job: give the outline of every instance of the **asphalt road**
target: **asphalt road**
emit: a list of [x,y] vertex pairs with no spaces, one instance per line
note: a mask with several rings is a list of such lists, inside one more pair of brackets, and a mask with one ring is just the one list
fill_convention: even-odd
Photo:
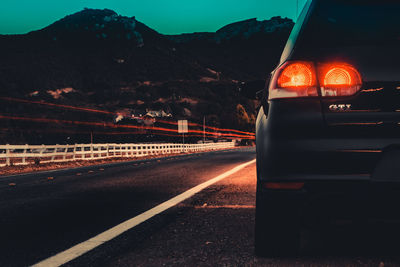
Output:
[[[38,262],[88,239],[167,200],[240,164],[255,159],[255,149],[241,149],[142,161],[134,163],[124,163],[10,177],[0,177],[0,266],[27,266]],[[68,266],[395,266],[400,265],[400,232],[398,226],[388,226],[372,225],[367,228],[339,227],[332,229],[320,229],[314,232],[303,231],[302,257],[289,259],[268,259],[256,258],[253,254],[255,189],[255,163],[251,165],[209,187],[193,197],[143,223],[101,246],[66,264]]]

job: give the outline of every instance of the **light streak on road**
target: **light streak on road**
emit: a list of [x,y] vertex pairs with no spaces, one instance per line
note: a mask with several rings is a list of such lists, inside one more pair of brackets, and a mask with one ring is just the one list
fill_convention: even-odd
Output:
[[[7,97],[0,97],[1,100],[16,102],[32,104],[37,104],[52,107],[69,109],[70,110],[87,112],[104,114],[118,116],[120,113],[96,109],[91,108],[79,107],[68,105],[51,103],[42,101],[35,101],[23,99]],[[227,129],[209,126],[205,126],[205,128],[217,131],[226,132],[233,132],[246,135],[255,135],[254,133],[248,132],[232,129]],[[173,125],[177,125],[179,123],[173,121],[161,120],[157,119],[156,122]],[[199,127],[203,127],[203,125],[197,123],[189,122],[188,123],[189,126]],[[145,120],[145,118],[141,117],[137,117],[137,118]]]
[[[205,128],[214,130],[219,131],[226,131],[239,133],[247,135],[255,135],[254,133],[237,130],[232,129],[228,129],[220,128],[209,126],[205,126]],[[178,123],[176,122],[161,120],[157,120],[157,122],[159,122],[167,124],[178,125]],[[189,122],[188,123],[189,126],[203,127],[203,125],[197,123]]]
[[[178,130],[176,129],[165,128],[153,126],[148,126],[126,125],[122,125],[104,122],[75,121],[55,119],[43,118],[34,118],[4,115],[0,115],[0,119],[14,120],[35,122],[42,123],[68,124],[77,125],[94,126],[98,127],[117,128],[134,129],[143,130],[160,131],[178,134]],[[254,139],[254,136],[243,135],[223,133],[213,132],[205,132],[206,135],[210,135],[218,137],[234,137],[244,139]],[[189,130],[189,133],[203,134],[203,131],[199,130]]]
[[39,101],[34,101],[22,99],[13,98],[9,97],[0,97],[0,99],[8,101],[18,102],[22,103],[37,104],[54,107],[63,108],[78,111],[82,111],[94,113],[98,113],[110,115],[117,115],[117,113],[101,110],[89,108],[79,107],[67,105],[51,103]]

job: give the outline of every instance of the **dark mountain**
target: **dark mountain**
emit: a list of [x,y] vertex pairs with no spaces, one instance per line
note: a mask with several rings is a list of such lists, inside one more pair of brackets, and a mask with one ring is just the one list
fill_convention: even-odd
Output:
[[273,17],[269,20],[259,21],[255,18],[237,22],[227,25],[223,27],[214,33],[207,32],[195,33],[184,34],[178,35],[170,35],[166,37],[172,40],[181,43],[186,43],[196,41],[205,41],[213,43],[220,43],[226,41],[241,39],[249,40],[256,35],[264,35],[273,34],[275,35],[281,33],[287,34],[292,29],[293,25],[293,21],[289,19],[285,18],[277,17]]
[[[201,121],[203,116],[207,116],[207,121],[217,126],[239,128],[251,130],[254,119],[256,102],[238,94],[238,87],[242,82],[262,80],[278,61],[285,42],[293,25],[291,20],[277,17],[264,21],[253,19],[230,24],[213,33],[200,33],[177,35],[162,35],[132,17],[120,16],[111,10],[100,10],[86,9],[80,12],[68,16],[40,30],[21,35],[0,35],[0,95],[23,98],[30,100],[104,109],[114,112],[122,110],[163,110],[173,115],[173,119],[186,118],[192,121]],[[50,113],[44,109],[34,109],[33,107],[2,100],[0,114],[15,114],[32,117],[49,116],[74,119],[83,117],[66,110],[54,111]],[[248,114],[248,124],[239,122],[235,116],[239,103]],[[112,120],[112,118],[100,118],[90,114],[85,119],[99,121]],[[3,120],[4,128],[19,129],[12,122]],[[10,129],[0,139],[9,143]],[[17,139],[24,143],[26,134]]]
[[[66,17],[41,30],[29,33],[29,36],[33,38],[39,38],[46,40],[69,42],[75,39],[79,39],[81,41],[106,40],[118,40],[130,41],[138,46],[143,45],[143,37],[136,29],[136,21],[134,17],[132,18],[118,16],[114,11],[105,9],[106,10],[96,10],[86,9],[82,11]],[[148,32],[155,36],[159,35],[155,32],[151,32],[149,28]]]
[[264,79],[265,77],[277,63],[283,47],[294,24],[292,20],[286,18],[274,17],[269,20],[259,21],[255,19],[251,19],[230,24],[220,29],[214,33],[198,33],[175,35],[169,35],[167,38],[179,44],[190,52],[192,57],[197,57],[203,64],[216,69],[222,73],[231,77],[237,80],[251,80]]
[[109,10],[95,10],[87,9],[72,15],[68,16],[41,30],[24,35],[8,36],[0,36],[0,59],[4,68],[0,74],[0,88],[7,90],[13,88],[12,92],[17,93],[40,89],[49,90],[62,87],[72,87],[83,90],[92,90],[101,86],[108,90],[123,85],[150,80],[160,81],[182,79],[194,79],[207,72],[191,59],[173,52],[173,43],[133,18],[122,17]]

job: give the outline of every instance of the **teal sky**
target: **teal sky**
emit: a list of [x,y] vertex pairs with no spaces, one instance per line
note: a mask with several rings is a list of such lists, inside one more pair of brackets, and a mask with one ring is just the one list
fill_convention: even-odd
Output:
[[[295,19],[296,15],[296,0],[2,0],[0,11],[0,34],[18,34],[40,29],[65,16],[81,10],[86,7],[90,8],[111,9],[124,16],[135,16],[140,21],[161,33],[168,34],[202,31],[214,31],[229,23],[249,18],[268,19],[273,16],[280,16]],[[306,0],[298,0],[301,9]]]

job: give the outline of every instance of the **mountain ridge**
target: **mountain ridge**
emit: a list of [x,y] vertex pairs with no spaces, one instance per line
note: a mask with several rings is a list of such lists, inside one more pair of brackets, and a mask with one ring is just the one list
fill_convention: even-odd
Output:
[[[41,29],[32,31],[25,34],[0,34],[0,37],[15,37],[41,35],[43,38],[45,34],[57,34],[57,31],[70,32],[74,30],[90,32],[96,32],[100,33],[109,27],[115,30],[118,26],[122,26],[125,30],[133,32],[140,35],[139,32],[135,32],[135,28],[138,26],[140,31],[144,31],[151,34],[163,36],[170,40],[180,42],[183,37],[192,37],[193,40],[202,39],[203,36],[209,40],[219,42],[242,35],[247,39],[257,33],[271,33],[277,31],[284,31],[291,30],[294,24],[292,20],[278,16],[271,17],[269,20],[260,20],[253,18],[242,20],[227,24],[214,32],[199,32],[175,34],[162,34],[140,22],[133,16],[131,17],[119,15],[114,11],[109,9],[93,9],[85,8],[84,10],[68,15]],[[128,35],[126,39],[130,39],[133,37]],[[106,38],[98,35],[97,38]],[[118,38],[124,38],[124,36],[118,36]],[[117,35],[121,33],[117,30]],[[200,35],[200,38],[195,37]]]
[[293,21],[287,18],[283,18],[278,16],[272,18],[269,20],[262,20],[260,21],[255,18],[248,19],[239,21],[232,23],[226,25],[214,32],[203,32],[187,33],[171,35],[167,35],[168,39],[178,42],[189,42],[195,40],[205,40],[209,42],[214,42],[218,43],[235,38],[240,38],[248,39],[256,34],[265,33],[273,33],[277,31],[281,31],[286,32],[293,27]]

